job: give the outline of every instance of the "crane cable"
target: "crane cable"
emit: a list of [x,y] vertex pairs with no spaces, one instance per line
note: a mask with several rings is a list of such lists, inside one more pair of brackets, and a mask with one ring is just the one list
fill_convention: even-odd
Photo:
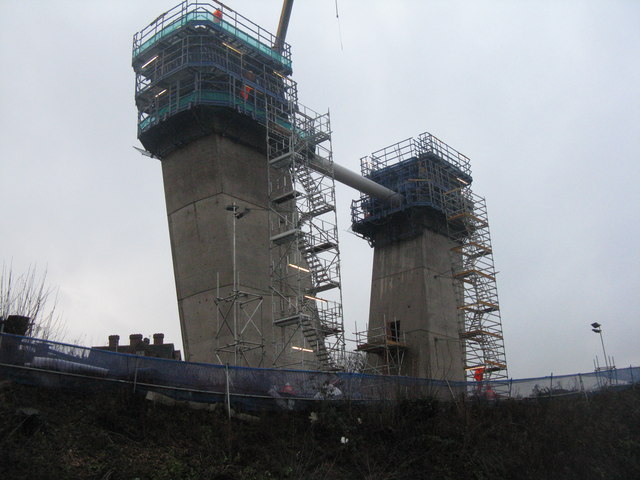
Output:
[[340,21],[338,9],[338,0],[335,0],[335,7],[336,17],[338,22],[339,38],[340,41],[341,51],[343,51],[343,45],[342,38]]

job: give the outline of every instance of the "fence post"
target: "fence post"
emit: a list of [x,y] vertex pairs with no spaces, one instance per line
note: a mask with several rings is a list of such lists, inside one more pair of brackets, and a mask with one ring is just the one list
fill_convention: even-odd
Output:
[[632,389],[635,389],[635,383],[633,375],[633,369],[631,365],[630,364],[629,370],[631,381]]
[[137,379],[138,369],[138,365],[139,359],[137,358],[136,357],[134,371],[133,390],[134,395],[136,391]]
[[550,399],[552,395],[553,383],[553,374],[551,371],[550,379],[549,396]]
[[584,386],[583,380],[581,375],[580,373],[578,374],[580,383],[581,389],[585,397],[585,399],[588,403],[588,397],[585,389]]
[[229,420],[231,418],[231,414],[230,395],[230,391],[229,372],[229,363],[225,364],[226,386],[226,401],[228,416]]

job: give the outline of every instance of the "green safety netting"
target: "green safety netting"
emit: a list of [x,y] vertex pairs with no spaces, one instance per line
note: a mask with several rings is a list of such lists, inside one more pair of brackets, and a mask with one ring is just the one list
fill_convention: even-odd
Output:
[[[177,103],[172,105],[168,105],[158,109],[157,113],[149,116],[139,122],[139,128],[142,132],[155,124],[166,115],[173,114],[186,109],[191,105],[203,104],[208,105],[227,106],[238,109],[246,113],[254,114],[257,119],[265,121],[266,117],[265,110],[256,106],[252,103],[231,95],[227,92],[204,90],[199,92],[193,92],[185,95],[179,98]],[[291,129],[290,123],[281,119],[276,122],[281,126],[287,129]]]

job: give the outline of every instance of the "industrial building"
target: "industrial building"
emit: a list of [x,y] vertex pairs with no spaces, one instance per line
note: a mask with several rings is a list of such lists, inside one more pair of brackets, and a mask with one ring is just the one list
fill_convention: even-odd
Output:
[[138,138],[148,153],[161,161],[185,360],[256,367],[338,370],[344,367],[345,337],[342,306],[339,241],[336,228],[335,179],[363,192],[352,206],[353,229],[375,248],[370,320],[367,332],[358,332],[358,350],[366,354],[367,371],[457,380],[479,369],[495,378],[507,374],[491,249],[483,200],[473,195],[468,159],[427,133],[364,157],[361,176],[332,162],[330,115],[317,113],[299,103],[289,45],[284,40],[292,3],[286,0],[278,32],[275,36],[220,2],[184,2],[164,13],[134,36],[133,50],[138,116]]

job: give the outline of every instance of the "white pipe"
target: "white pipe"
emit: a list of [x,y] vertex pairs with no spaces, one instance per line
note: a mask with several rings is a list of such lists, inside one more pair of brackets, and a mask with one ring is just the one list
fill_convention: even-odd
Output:
[[398,203],[402,201],[402,195],[367,178],[335,163],[333,165],[334,179],[361,192],[365,193],[375,198],[393,203]]
[[309,165],[311,168],[322,173],[331,175],[337,181],[353,188],[374,198],[394,204],[400,203],[403,199],[402,195],[336,163],[331,164],[325,159],[316,155]]

